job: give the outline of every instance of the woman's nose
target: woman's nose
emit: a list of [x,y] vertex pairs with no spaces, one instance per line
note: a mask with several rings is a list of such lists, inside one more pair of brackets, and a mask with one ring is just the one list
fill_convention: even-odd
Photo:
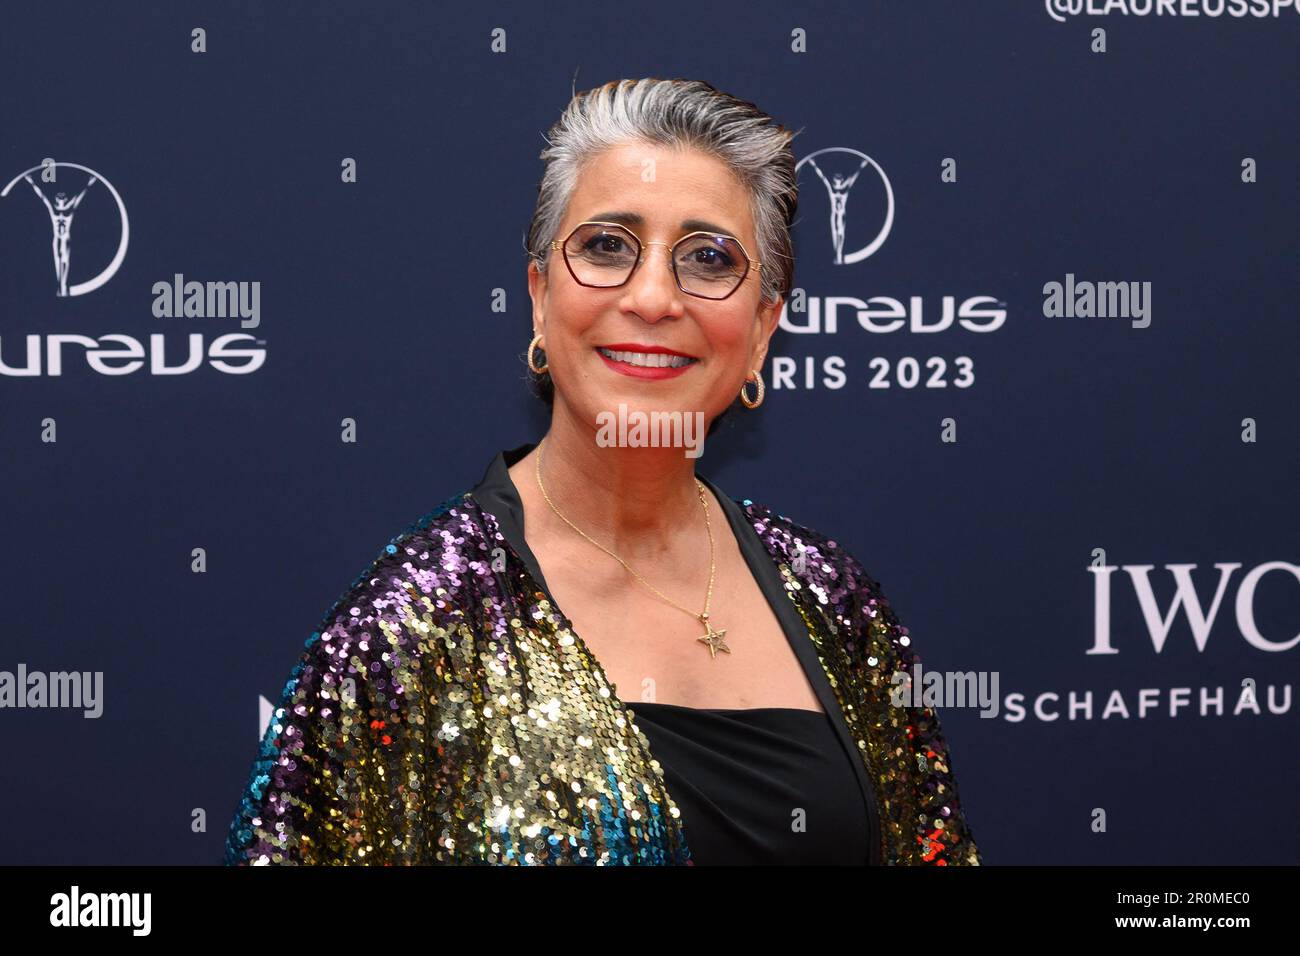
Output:
[[[631,292],[641,314],[647,318],[656,319],[670,311],[672,305],[682,297],[671,262],[671,246],[662,242],[649,242],[644,245],[637,268],[630,281]],[[663,248],[658,256],[654,250],[655,246]]]

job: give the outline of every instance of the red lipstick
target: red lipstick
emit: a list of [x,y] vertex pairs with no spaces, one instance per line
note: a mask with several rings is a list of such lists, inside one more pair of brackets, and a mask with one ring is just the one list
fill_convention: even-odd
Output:
[[[597,346],[596,351],[606,365],[613,370],[630,377],[653,380],[674,378],[684,373],[698,363],[697,359],[684,353],[666,347],[633,343],[613,343],[606,345]],[[605,355],[600,349],[616,352],[636,352],[648,354],[666,354],[691,359],[687,364],[679,367],[647,367],[616,360]]]

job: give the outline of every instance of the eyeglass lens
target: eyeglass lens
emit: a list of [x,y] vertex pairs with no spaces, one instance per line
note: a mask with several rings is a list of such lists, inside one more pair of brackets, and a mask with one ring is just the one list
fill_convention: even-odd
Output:
[[[673,266],[681,288],[691,294],[708,298],[721,298],[731,293],[747,274],[749,263],[743,249],[734,238],[722,235],[696,234],[681,239],[672,249]],[[621,285],[628,279],[640,256],[640,244],[632,234],[617,225],[581,224],[565,242],[563,249],[566,260],[576,279],[582,284],[595,287],[613,287]]]

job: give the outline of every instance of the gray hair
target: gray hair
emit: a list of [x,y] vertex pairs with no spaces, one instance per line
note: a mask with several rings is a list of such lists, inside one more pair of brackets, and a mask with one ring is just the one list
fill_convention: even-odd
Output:
[[[546,163],[526,241],[527,254],[545,270],[549,250],[584,167],[603,152],[630,140],[680,148],[693,147],[723,162],[746,188],[755,227],[763,302],[771,302],[791,288],[794,264],[790,231],[797,209],[797,181],[791,141],[796,133],[778,124],[751,102],[741,100],[698,80],[647,78],[615,81],[575,95],[546,137],[548,145],[539,155]],[[548,375],[542,396],[550,402]]]

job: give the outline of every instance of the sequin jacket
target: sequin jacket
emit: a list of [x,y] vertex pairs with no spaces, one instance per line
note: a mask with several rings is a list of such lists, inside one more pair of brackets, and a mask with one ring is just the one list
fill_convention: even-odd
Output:
[[[687,842],[689,827],[666,789],[662,770],[635,722],[635,702],[621,702],[582,640],[501,530],[498,517],[468,492],[447,500],[391,540],[333,606],[307,641],[278,701],[228,833],[224,861],[230,865],[303,864],[693,864]],[[913,672],[916,653],[880,587],[851,554],[827,538],[757,503],[730,499],[700,476],[726,506],[738,532],[753,530],[772,566],[767,571],[810,639],[796,648],[850,757],[867,801],[875,864],[978,865],[981,859],[958,799],[947,746],[933,708],[893,706],[889,693],[895,671]]]

